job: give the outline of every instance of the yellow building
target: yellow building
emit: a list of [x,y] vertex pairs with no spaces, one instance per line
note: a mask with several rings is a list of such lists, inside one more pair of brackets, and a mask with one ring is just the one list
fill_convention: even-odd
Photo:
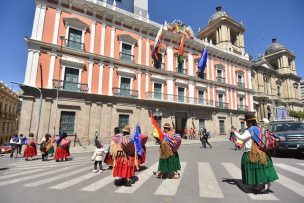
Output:
[[302,110],[303,106],[303,103],[301,103],[300,84],[301,77],[297,76],[295,62],[295,55],[281,44],[277,42],[275,38],[274,38],[263,56],[259,57],[258,61],[252,66],[252,85],[255,92],[254,97],[254,108],[257,113],[258,122],[265,118],[271,120],[276,118],[280,119],[281,118],[288,117],[288,110]]
[[17,110],[19,102],[19,96],[8,87],[1,82],[0,83],[0,144],[9,142],[10,136],[18,131],[18,117]]

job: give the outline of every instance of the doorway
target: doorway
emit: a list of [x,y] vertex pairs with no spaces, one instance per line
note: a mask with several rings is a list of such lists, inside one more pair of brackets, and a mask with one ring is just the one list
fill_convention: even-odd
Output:
[[187,113],[181,112],[176,112],[175,115],[175,127],[176,133],[180,134],[183,138],[186,136],[189,130],[188,128],[186,132],[185,130],[187,127]]

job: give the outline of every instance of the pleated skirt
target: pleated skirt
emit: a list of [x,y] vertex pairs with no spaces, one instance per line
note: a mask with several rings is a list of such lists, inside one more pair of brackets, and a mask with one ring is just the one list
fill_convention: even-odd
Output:
[[160,158],[159,160],[158,171],[163,172],[173,172],[177,171],[181,169],[180,161],[178,153],[177,152],[173,154],[174,155],[170,157],[165,159]]

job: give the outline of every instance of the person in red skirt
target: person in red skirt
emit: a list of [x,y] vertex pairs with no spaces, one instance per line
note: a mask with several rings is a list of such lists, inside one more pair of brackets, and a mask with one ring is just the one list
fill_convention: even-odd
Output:
[[[113,168],[113,157],[111,153],[110,154],[111,150],[111,145],[114,144],[113,138],[112,140],[106,154],[104,159],[104,163],[108,165],[110,170],[111,169]],[[113,134],[112,138],[119,134],[120,132],[120,131],[119,127],[115,127],[114,130],[114,136]]]
[[31,133],[30,132],[29,137],[27,141],[26,149],[25,149],[24,153],[23,157],[24,156],[26,161],[30,160],[28,158],[30,157],[31,158],[37,155],[36,141],[35,140],[34,135],[35,134]]
[[113,166],[113,177],[118,177],[122,179],[120,179],[115,181],[116,183],[120,182],[121,183],[125,183],[126,186],[131,186],[132,182],[131,179],[135,174],[135,150],[134,143],[130,142],[131,141],[130,128],[129,126],[125,126],[123,130],[123,135],[119,134],[113,137],[113,143],[111,146],[111,153],[114,157]]
[[61,160],[62,161],[66,161],[69,159],[67,159],[70,155],[69,149],[71,141],[67,138],[67,134],[68,133],[64,132],[62,134],[56,142],[57,145],[54,158],[56,161],[57,162]]
[[141,129],[139,129],[140,136],[140,140],[142,149],[142,153],[141,157],[139,154],[138,159],[138,164],[139,166],[145,163],[146,161],[146,147],[145,145],[148,139],[148,136],[144,134],[141,133]]

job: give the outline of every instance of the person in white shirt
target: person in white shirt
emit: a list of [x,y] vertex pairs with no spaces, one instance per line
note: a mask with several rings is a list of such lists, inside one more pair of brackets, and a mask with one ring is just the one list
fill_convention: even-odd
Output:
[[233,133],[241,140],[244,142],[245,150],[243,154],[241,162],[242,178],[242,183],[253,186],[253,189],[257,189],[262,185],[263,187],[260,192],[263,193],[267,193],[271,184],[269,183],[278,179],[278,177],[272,162],[271,157],[264,152],[258,149],[257,145],[253,138],[253,135],[257,135],[259,132],[259,128],[258,128],[256,119],[254,115],[247,113],[245,117],[246,124],[248,128],[241,136],[238,132],[233,129],[230,131]]
[[96,148],[94,153],[92,157],[92,161],[94,161],[94,168],[93,173],[97,173],[98,172],[97,167],[97,163],[99,166],[99,173],[103,173],[102,167],[102,163],[103,157],[106,153],[106,152],[103,147],[98,141],[96,144]]

